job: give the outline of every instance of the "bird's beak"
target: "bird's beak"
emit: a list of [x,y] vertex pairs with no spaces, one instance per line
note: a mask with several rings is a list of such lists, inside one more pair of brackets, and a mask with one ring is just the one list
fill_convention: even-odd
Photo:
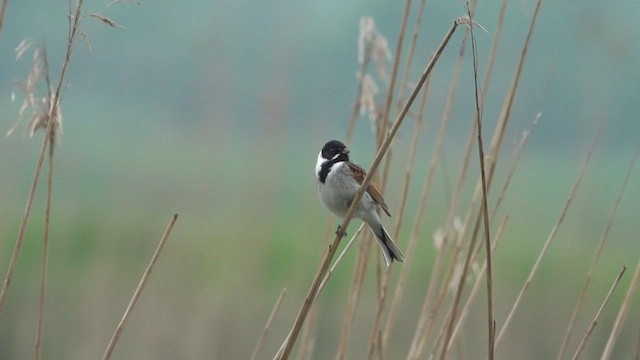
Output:
[[346,149],[344,149],[340,152],[345,155],[348,155],[350,151],[349,150],[345,148]]

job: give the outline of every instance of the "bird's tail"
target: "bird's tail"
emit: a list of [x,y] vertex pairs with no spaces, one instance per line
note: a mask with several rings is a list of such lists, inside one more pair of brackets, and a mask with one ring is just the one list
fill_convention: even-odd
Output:
[[370,227],[376,236],[377,241],[385,261],[386,265],[389,266],[394,260],[400,262],[404,262],[404,257],[383,226],[378,224]]

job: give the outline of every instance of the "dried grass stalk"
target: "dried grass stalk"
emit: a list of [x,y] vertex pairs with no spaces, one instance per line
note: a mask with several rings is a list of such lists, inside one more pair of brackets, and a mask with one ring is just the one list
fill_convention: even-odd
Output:
[[272,310],[269,316],[264,328],[256,345],[253,352],[251,359],[253,360],[257,359],[264,342],[266,338],[272,322],[286,294],[287,289],[283,288],[280,293]]
[[604,308],[607,304],[625,272],[628,266],[624,265],[623,266],[613,283],[603,302],[597,312],[594,318],[590,324],[581,342],[572,359],[573,360],[577,360],[580,356],[586,345],[591,335]]
[[139,298],[149,278],[154,266],[157,261],[172,230],[178,218],[178,214],[176,212],[172,217],[147,267],[144,272],[140,281],[122,317],[114,332],[102,358],[104,360],[110,359],[115,348],[133,309]]
[[601,360],[608,360],[610,359],[618,337],[628,314],[629,309],[631,306],[632,299],[640,283],[640,261],[639,261],[628,289],[615,321],[601,358]]

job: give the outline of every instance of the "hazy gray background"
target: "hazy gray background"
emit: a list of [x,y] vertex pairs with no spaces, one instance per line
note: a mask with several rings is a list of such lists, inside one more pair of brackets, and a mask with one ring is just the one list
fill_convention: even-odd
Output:
[[[358,26],[361,16],[372,16],[394,50],[404,4],[396,1],[199,1],[150,1],[126,4],[86,1],[85,13],[101,13],[123,26],[115,30],[91,20],[84,22],[93,50],[80,44],[73,55],[63,101],[64,135],[56,153],[50,278],[44,349],[46,359],[90,359],[102,353],[171,213],[180,212],[180,220],[115,354],[121,358],[248,358],[281,287],[290,291],[264,350],[268,359],[287,331],[307,289],[324,248],[321,242],[328,216],[316,197],[312,171],[319,148],[330,138],[343,138],[356,92]],[[569,193],[600,119],[606,118],[600,143],[568,218],[531,288],[498,359],[554,357],[591,257],[640,135],[640,46],[640,1],[615,1],[545,2],[532,40],[512,114],[497,175],[501,187],[513,148],[538,111],[542,113],[503,209],[512,219],[495,257],[496,317],[500,325]],[[433,261],[432,234],[443,224],[474,108],[471,64],[467,55],[431,202],[391,353],[404,356]],[[67,1],[10,0],[0,38],[0,130],[7,131],[16,121],[21,98],[12,104],[13,79],[24,79],[31,67],[30,56],[16,63],[13,49],[26,37],[46,44],[55,80],[67,42]],[[8,300],[0,319],[0,359],[22,359],[32,357],[44,203],[41,189]],[[24,122],[13,136],[0,139],[0,267],[4,276],[28,191],[40,141],[23,136]],[[581,334],[623,262],[633,271],[640,252],[637,238],[640,174],[635,169],[577,331]],[[486,135],[491,134],[511,81],[536,2],[516,0],[509,4],[493,77],[484,109]],[[431,84],[424,137],[420,144],[404,229],[398,243],[405,248],[462,37],[459,31],[437,65]],[[315,359],[333,356],[356,252],[352,252],[321,298]],[[453,20],[466,12],[460,1],[428,1],[412,77],[416,79]],[[361,358],[366,350],[375,304],[375,272],[370,270],[351,350],[352,358]],[[385,195],[393,212],[399,207],[404,161],[414,126],[409,120],[399,131],[390,185]],[[495,30],[499,1],[480,1],[475,18],[489,33],[477,33],[481,73]],[[629,270],[586,351],[595,358],[604,344],[631,276]],[[363,117],[356,128],[352,157],[366,168],[373,157],[373,142],[368,121]],[[465,340],[469,351],[484,349],[484,308],[479,303]],[[617,356],[628,359],[636,347],[638,315],[636,306],[620,341]],[[466,191],[462,206],[469,202],[470,191]]]

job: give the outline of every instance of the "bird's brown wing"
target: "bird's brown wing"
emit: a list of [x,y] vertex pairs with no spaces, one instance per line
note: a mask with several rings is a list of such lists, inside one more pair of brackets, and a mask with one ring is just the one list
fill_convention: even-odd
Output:
[[[367,193],[372,197],[375,202],[379,204],[384,211],[388,216],[391,216],[387,205],[384,200],[382,195],[375,184],[372,181],[367,188]],[[366,171],[358,165],[347,161],[348,168],[351,172],[355,180],[361,185],[366,175]]]

